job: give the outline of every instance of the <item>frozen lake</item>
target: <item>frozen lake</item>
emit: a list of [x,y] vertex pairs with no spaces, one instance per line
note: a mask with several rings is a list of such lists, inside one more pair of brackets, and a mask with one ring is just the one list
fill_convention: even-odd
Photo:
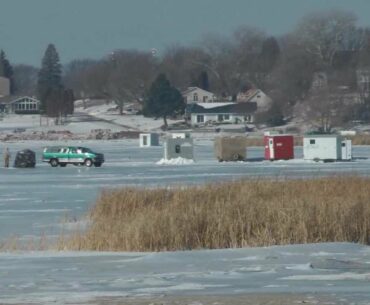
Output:
[[[292,178],[313,177],[344,174],[370,175],[370,146],[354,147],[355,162],[326,163],[306,162],[302,160],[302,151],[301,147],[296,147],[296,160],[272,162],[260,160],[264,149],[255,147],[248,150],[248,162],[226,162],[220,163],[214,158],[212,142],[199,140],[195,142],[195,151],[196,163],[188,165],[159,165],[155,163],[162,158],[163,147],[139,148],[137,140],[122,140],[118,141],[98,141],[71,142],[67,144],[86,146],[105,154],[106,161],[101,168],[88,168],[69,165],[65,168],[53,168],[49,165],[40,162],[42,147],[57,143],[41,142],[8,143],[13,159],[17,150],[29,148],[36,152],[38,161],[36,169],[8,169],[0,168],[0,241],[12,236],[17,236],[22,240],[41,236],[57,236],[64,222],[77,219],[81,216],[91,207],[100,191],[105,188],[128,186],[148,187],[191,184],[247,178]],[[67,224],[64,229],[74,227]]]
[[[248,249],[208,250],[204,251],[151,253],[105,253],[83,252],[21,252],[0,254],[0,303],[18,304],[22,303],[57,304],[90,302],[94,297],[144,297],[154,295],[233,295],[251,293],[299,293],[315,295],[329,295],[342,304],[370,304],[370,248],[354,244],[333,244],[303,245]],[[196,141],[195,153],[196,163],[189,165],[157,165],[156,162],[162,158],[162,147],[140,149],[136,140],[100,141],[71,142],[67,144],[86,146],[105,154],[106,162],[101,168],[88,168],[71,166],[54,168],[38,162],[36,169],[0,169],[0,242],[16,235],[22,241],[45,236],[52,240],[62,229],[74,229],[74,219],[79,219],[91,207],[100,191],[105,188],[124,186],[152,187],[191,184],[247,178],[298,178],[346,174],[370,175],[370,147],[354,147],[354,162],[334,163],[303,162],[301,148],[296,148],[296,160],[277,162],[261,161],[263,148],[250,148],[248,152],[249,162],[220,163],[215,160],[211,141]],[[40,161],[42,148],[51,142],[7,143],[14,157],[15,151],[25,148],[34,149]]]
[[[302,294],[302,297],[294,303],[323,304],[347,304],[368,305],[370,298],[370,248],[348,243],[335,243],[255,248],[193,251],[183,252],[139,253],[56,252],[16,253],[0,253],[0,303],[25,304],[96,304],[92,300],[96,297],[122,297],[122,303],[108,303],[112,304],[126,304],[125,298],[161,296],[191,295],[196,300],[198,296],[206,295],[213,296],[221,295],[268,294],[273,293]],[[319,296],[329,296],[331,302],[317,302]],[[175,304],[165,302],[155,303],[148,300],[145,304]],[[200,301],[186,304],[201,305]]]

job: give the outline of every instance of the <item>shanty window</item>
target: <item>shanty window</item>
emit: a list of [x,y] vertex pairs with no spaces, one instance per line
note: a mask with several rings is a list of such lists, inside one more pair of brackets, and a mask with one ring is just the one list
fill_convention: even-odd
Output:
[[176,145],[175,147],[175,151],[178,155],[181,151],[181,146],[180,145]]
[[198,101],[198,95],[199,94],[195,93],[193,95],[193,101]]
[[310,139],[310,144],[315,144],[315,139]]

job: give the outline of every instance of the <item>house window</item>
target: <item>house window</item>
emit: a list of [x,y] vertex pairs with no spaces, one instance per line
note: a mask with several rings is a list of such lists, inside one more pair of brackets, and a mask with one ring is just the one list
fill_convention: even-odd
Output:
[[218,117],[218,121],[221,122],[222,122],[224,118],[222,114],[219,114]]
[[207,102],[208,98],[208,96],[203,96],[203,102]]
[[198,95],[199,94],[195,93],[193,95],[193,101],[198,101]]
[[315,139],[310,139],[310,143],[311,145],[315,144]]
[[225,122],[226,121],[230,120],[230,115],[229,114],[225,114],[224,117]]
[[245,117],[244,115],[244,121],[246,122],[250,122],[251,120],[251,116],[250,115],[246,115]]
[[175,144],[175,153],[180,154],[181,152],[181,147],[178,143],[176,146]]
[[197,123],[204,123],[204,115],[197,115]]

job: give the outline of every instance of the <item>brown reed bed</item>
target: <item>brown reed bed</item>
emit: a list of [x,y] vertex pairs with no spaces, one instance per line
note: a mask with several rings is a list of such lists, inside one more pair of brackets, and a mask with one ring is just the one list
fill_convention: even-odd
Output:
[[357,177],[340,177],[309,180],[287,180],[283,181],[261,180],[218,183],[195,187],[168,189],[143,189],[127,188],[104,191],[90,213],[91,223],[87,230],[77,232],[72,236],[61,236],[58,245],[59,249],[110,251],[155,251],[226,248],[324,242],[354,242],[370,244],[370,179]]

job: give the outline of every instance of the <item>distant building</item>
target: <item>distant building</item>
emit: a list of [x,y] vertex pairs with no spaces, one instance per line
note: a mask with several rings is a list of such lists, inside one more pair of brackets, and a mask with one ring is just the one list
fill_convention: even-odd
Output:
[[8,96],[10,93],[10,80],[8,78],[2,77],[0,75],[0,97]]
[[192,126],[200,125],[204,125],[215,122],[220,123],[252,123],[254,120],[254,114],[257,109],[257,104],[253,102],[248,103],[208,103],[188,104],[186,111],[186,115]]
[[328,77],[326,72],[319,71],[321,72],[314,72],[312,80],[311,89],[311,90],[315,90],[326,89],[328,86]]
[[370,93],[370,69],[360,69],[356,71],[357,88],[364,97],[369,97]]
[[23,96],[8,96],[4,97],[0,97],[0,112],[2,113],[25,114],[38,114],[40,111],[40,101],[33,97]]
[[257,107],[257,111],[259,112],[268,110],[272,103],[272,99],[261,90],[259,89],[250,89],[248,90],[243,92],[239,92],[237,95],[236,100],[238,103],[256,103]]
[[204,103],[213,102],[216,100],[216,96],[213,93],[197,87],[189,87],[188,89],[182,92],[182,95],[186,104],[197,103]]

